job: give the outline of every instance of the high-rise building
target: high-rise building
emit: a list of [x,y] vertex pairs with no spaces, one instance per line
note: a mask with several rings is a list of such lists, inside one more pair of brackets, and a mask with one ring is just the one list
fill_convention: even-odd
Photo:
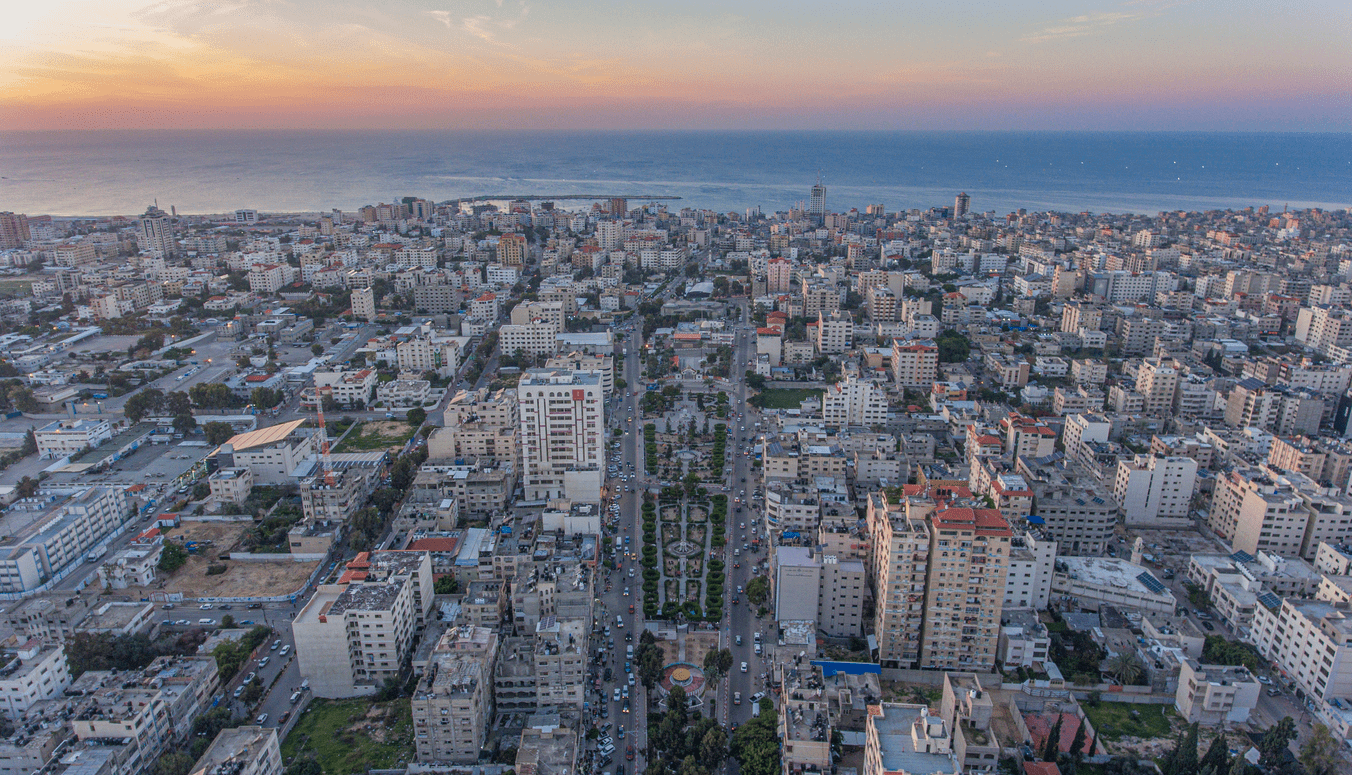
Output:
[[171,216],[157,207],[151,205],[139,219],[138,241],[142,249],[157,251],[166,256],[175,255],[176,247]]
[[899,386],[929,390],[937,378],[938,350],[932,340],[906,340],[898,339],[893,341],[892,356],[892,367],[894,379]]
[[791,290],[792,265],[788,260],[780,258],[770,259],[767,265],[766,282],[766,293],[773,295],[788,294]]
[[1198,465],[1191,457],[1139,454],[1130,460],[1119,460],[1114,483],[1114,496],[1128,526],[1191,528],[1190,506]]
[[918,662],[920,638],[924,616],[925,586],[930,546],[929,526],[925,520],[907,516],[904,510],[890,505],[884,492],[869,493],[867,520],[873,553],[869,563],[870,577],[875,599],[874,622],[879,662],[885,667],[911,668]]
[[960,218],[966,215],[970,210],[971,199],[969,195],[964,192],[956,195],[953,214],[954,218]]
[[354,317],[371,322],[376,318],[376,307],[374,289],[370,287],[355,289],[351,295],[351,304]]
[[919,666],[923,669],[991,671],[996,659],[1012,534],[1007,522],[998,510],[949,506],[932,512],[929,518],[930,547],[925,599],[925,617],[920,646]]
[[820,181],[811,188],[808,210],[808,215],[820,217],[825,215],[826,211],[825,199],[826,193],[826,188]]
[[0,212],[0,249],[21,248],[31,238],[27,216],[23,214],[16,214],[12,212]]
[[509,266],[520,266],[524,264],[527,250],[525,237],[520,234],[505,234],[499,240],[497,250],[497,256],[499,263]]
[[872,426],[885,424],[887,417],[888,401],[885,393],[871,382],[859,380],[853,376],[847,376],[844,380],[828,388],[823,396],[822,403],[823,424],[835,426],[848,426],[853,425]]
[[531,369],[526,371],[518,385],[519,416],[521,424],[522,474],[526,500],[535,501],[565,498],[578,502],[597,502],[601,491],[604,449],[604,392],[599,375],[568,370]]
[[1178,370],[1174,365],[1174,360],[1145,359],[1138,371],[1135,388],[1145,399],[1145,413],[1157,417],[1171,417],[1175,397],[1180,377]]

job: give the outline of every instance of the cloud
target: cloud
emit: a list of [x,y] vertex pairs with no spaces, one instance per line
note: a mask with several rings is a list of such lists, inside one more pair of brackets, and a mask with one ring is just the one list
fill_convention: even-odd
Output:
[[1100,12],[1098,13],[1076,16],[1021,38],[1021,41],[1031,43],[1041,43],[1078,37],[1099,33],[1115,25],[1140,19],[1153,14],[1114,12]]
[[452,17],[449,11],[441,10],[432,10],[427,12],[430,15],[442,23],[449,28],[454,28]]

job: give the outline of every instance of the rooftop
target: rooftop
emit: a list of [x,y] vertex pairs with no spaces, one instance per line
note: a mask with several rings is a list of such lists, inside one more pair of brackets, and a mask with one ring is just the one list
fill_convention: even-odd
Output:
[[247,762],[266,754],[269,747],[276,744],[276,731],[258,726],[243,726],[222,730],[190,771],[191,775],[234,775],[240,771]]
[[894,703],[885,703],[869,707],[871,719],[878,736],[881,761],[884,772],[904,772],[908,775],[957,775],[962,771],[952,753],[929,753],[917,749],[913,728],[917,725],[944,724],[937,716],[930,716],[926,706]]

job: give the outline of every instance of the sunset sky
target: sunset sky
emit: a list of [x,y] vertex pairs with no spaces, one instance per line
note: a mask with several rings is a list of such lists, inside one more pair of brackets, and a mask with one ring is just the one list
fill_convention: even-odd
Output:
[[1281,3],[1130,0],[1126,2],[769,2],[562,0],[158,0],[29,0],[7,3],[0,24],[0,129],[206,128],[821,129],[1200,129],[1347,131],[1352,127],[1352,2]]

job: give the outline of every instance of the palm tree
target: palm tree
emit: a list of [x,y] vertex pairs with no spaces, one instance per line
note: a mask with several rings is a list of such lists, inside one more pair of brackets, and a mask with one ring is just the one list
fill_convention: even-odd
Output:
[[1123,653],[1114,656],[1105,667],[1105,672],[1117,679],[1120,684],[1127,685],[1133,685],[1144,675],[1145,667],[1139,658],[1133,653]]

